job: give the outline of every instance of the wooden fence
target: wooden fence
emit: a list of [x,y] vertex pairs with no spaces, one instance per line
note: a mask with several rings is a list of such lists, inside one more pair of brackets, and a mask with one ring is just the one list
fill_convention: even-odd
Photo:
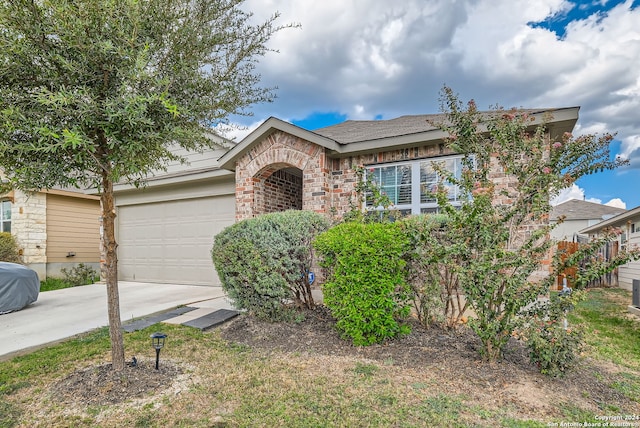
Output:
[[[557,276],[557,283],[558,289],[562,288],[564,278],[566,277],[568,287],[574,287],[574,280],[579,268],[586,268],[591,261],[590,259],[584,259],[576,266],[566,268],[562,273]],[[599,260],[604,261],[608,261],[618,254],[619,249],[617,241],[607,243],[601,247],[595,257]],[[618,268],[615,268],[614,270],[591,282],[587,286],[618,286]],[[562,241],[558,243],[557,250],[561,252],[563,261],[568,256],[576,252],[581,244],[577,242]]]

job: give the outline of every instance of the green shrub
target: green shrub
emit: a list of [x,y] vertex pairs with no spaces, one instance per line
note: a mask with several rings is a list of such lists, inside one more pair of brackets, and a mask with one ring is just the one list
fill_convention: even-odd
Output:
[[268,214],[236,223],[215,236],[212,252],[212,259],[224,289],[237,308],[248,310],[260,317],[275,320],[285,317],[288,302],[309,307],[314,305],[308,276],[313,260],[311,242],[318,233],[327,229],[329,225],[328,220],[318,213],[292,210]]
[[61,268],[60,272],[61,272],[63,276],[62,280],[73,286],[87,285],[92,284],[98,280],[99,280],[99,276],[96,270],[90,266],[80,263],[79,264],[69,269]]
[[448,216],[440,214],[424,214],[404,218],[399,222],[410,242],[409,250],[406,254],[408,280],[412,290],[413,303],[415,312],[420,322],[425,326],[435,323],[451,328],[458,326],[467,308],[455,266],[447,262],[460,256],[456,253],[459,247],[448,231]]
[[576,365],[578,355],[582,345],[582,335],[580,331],[574,328],[569,328],[565,329],[561,324],[553,320],[547,321],[537,321],[530,328],[526,334],[526,344],[529,352],[530,362],[538,367],[541,373],[554,377],[558,377],[562,376],[569,370]]
[[8,232],[0,232],[0,261],[10,262],[15,263],[21,263],[19,253],[18,246],[12,234]]
[[368,345],[409,332],[409,327],[399,322],[408,316],[410,311],[410,291],[406,281],[404,271],[406,264],[402,257],[407,249],[408,240],[397,223],[371,223],[347,222],[334,227],[316,238],[314,246],[322,258],[321,265],[327,269],[329,277],[323,285],[324,302],[337,320],[337,328],[356,345]]
[[583,292],[575,292],[561,297],[559,293],[552,293],[549,300],[531,307],[528,312],[529,316],[519,336],[523,339],[529,352],[530,362],[538,367],[541,373],[554,377],[561,377],[569,370],[576,365],[583,342],[583,335],[579,327],[567,327],[566,322],[566,316],[580,300],[584,299]]
[[44,292],[68,288],[72,287],[72,285],[66,281],[61,278],[52,277],[48,277],[40,282],[40,292]]

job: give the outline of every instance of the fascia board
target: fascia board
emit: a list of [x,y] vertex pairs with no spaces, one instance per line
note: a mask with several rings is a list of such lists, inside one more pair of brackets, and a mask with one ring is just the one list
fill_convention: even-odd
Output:
[[[370,140],[366,140],[340,145],[338,150],[330,152],[331,156],[340,157],[349,156],[359,154],[414,147],[420,145],[437,144],[443,142],[446,137],[448,137],[448,133],[439,129],[435,129],[424,132]],[[561,132],[573,129],[578,118],[579,107],[571,107],[548,111],[553,117],[547,124],[547,128],[551,131],[557,130]],[[546,111],[541,110],[532,114],[533,120],[529,126],[533,128],[545,122]],[[480,123],[477,128],[481,132],[488,132],[487,124]]]
[[595,232],[601,231],[602,229],[613,226],[618,225],[636,216],[640,215],[640,206],[628,211],[627,211],[609,219],[600,222],[592,226],[590,226],[579,231],[579,233],[584,234],[592,234]]
[[250,150],[255,143],[261,141],[273,133],[279,131],[284,132],[332,150],[340,151],[340,145],[335,141],[274,117],[270,117],[234,147],[218,159],[220,168],[231,170],[235,170],[235,160],[243,155]]
[[[219,179],[230,177],[236,177],[232,171],[216,168],[197,171],[190,171],[184,174],[179,173],[171,175],[165,175],[155,178],[156,177],[149,178],[145,180],[142,187],[151,187],[180,184],[187,182],[194,182],[206,180]],[[114,192],[117,192],[136,189],[135,185],[122,183],[124,184],[114,184]]]

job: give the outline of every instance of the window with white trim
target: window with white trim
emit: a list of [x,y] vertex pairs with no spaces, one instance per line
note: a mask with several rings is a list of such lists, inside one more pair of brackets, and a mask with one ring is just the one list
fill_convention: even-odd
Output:
[[[367,176],[371,179],[372,183],[380,188],[381,192],[387,196],[393,204],[393,208],[405,214],[433,213],[438,211],[438,205],[434,197],[429,194],[442,179],[432,165],[439,162],[447,170],[453,173],[456,178],[460,178],[463,168],[462,155],[437,158],[433,158],[371,166],[366,167]],[[461,193],[458,186],[444,182],[448,192],[449,201],[454,205],[461,205]],[[371,200],[367,200],[366,205],[368,209],[374,208]]]
[[12,206],[11,201],[7,200],[2,200],[0,203],[0,232],[11,232],[11,212]]

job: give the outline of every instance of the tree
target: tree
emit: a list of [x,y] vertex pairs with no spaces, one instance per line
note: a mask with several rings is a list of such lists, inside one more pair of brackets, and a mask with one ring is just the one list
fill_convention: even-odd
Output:
[[113,185],[118,182],[140,184],[152,170],[162,170],[168,161],[185,160],[171,152],[172,146],[199,151],[213,144],[207,135],[212,125],[227,123],[231,114],[249,114],[248,107],[255,103],[272,101],[274,88],[260,87],[260,77],[255,71],[256,60],[268,51],[266,44],[272,35],[284,27],[275,25],[278,13],[261,23],[253,23],[252,14],[241,10],[243,0],[0,0],[0,165],[10,186],[29,190],[50,188],[55,186],[84,188],[94,187],[100,190],[103,226],[104,274],[106,278],[113,369],[124,369],[124,354],[119,307]]
[[[463,155],[464,170],[458,178],[434,162],[434,166],[442,178],[442,183],[433,192],[446,218],[446,226],[440,232],[441,248],[436,245],[431,251],[436,255],[437,270],[449,272],[455,279],[475,315],[469,323],[481,340],[483,356],[489,360],[499,359],[507,342],[518,326],[527,321],[526,313],[535,314],[539,296],[547,294],[555,279],[566,268],[595,253],[601,245],[615,237],[615,230],[607,233],[569,257],[557,252],[550,261],[550,270],[543,267],[542,261],[549,258],[554,243],[547,235],[556,224],[549,224],[550,198],[583,176],[605,169],[613,169],[625,163],[622,159],[610,159],[609,145],[613,137],[607,134],[601,136],[587,135],[576,138],[567,133],[557,138],[549,135],[546,125],[532,126],[531,119],[525,111],[496,109],[489,115],[479,112],[473,100],[464,107],[449,87],[443,89],[442,104],[448,122],[438,125],[449,134],[447,143],[454,151]],[[607,263],[592,263],[575,278],[577,284],[583,284],[640,255],[636,248],[621,252]],[[450,204],[448,195],[451,184],[458,187],[465,201],[460,208]]]

